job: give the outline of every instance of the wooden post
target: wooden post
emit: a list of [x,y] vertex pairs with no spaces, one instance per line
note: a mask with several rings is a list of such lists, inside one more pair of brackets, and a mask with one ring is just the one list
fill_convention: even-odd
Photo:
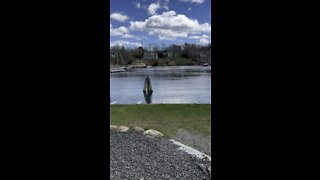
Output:
[[152,92],[150,93],[148,93],[144,91],[145,92],[143,92],[146,104],[151,104],[152,100]]
[[151,81],[149,77],[147,76],[145,79],[144,87],[143,92],[150,93],[152,93],[153,92],[151,84]]

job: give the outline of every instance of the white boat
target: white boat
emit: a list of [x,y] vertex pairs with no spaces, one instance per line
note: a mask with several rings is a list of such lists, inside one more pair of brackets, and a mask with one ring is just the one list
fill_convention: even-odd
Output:
[[114,73],[123,72],[125,71],[125,69],[129,68],[125,66],[121,67],[120,68],[119,63],[120,65],[118,56],[119,54],[123,64],[125,64],[120,53],[118,51],[116,54],[117,62],[118,63],[114,66],[110,66],[110,73]]
[[131,66],[133,67],[131,68],[146,68],[147,66],[143,63],[139,63]]
[[131,69],[133,67],[131,66],[122,66],[123,69]]
[[109,73],[113,73],[124,72],[124,69],[114,69],[109,71],[111,72]]

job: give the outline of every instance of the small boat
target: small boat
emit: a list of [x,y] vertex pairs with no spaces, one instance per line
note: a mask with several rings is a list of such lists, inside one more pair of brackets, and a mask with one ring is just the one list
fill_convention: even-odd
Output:
[[[121,52],[115,52],[116,60],[116,64],[115,66],[111,66],[110,64],[110,73],[114,73],[123,72],[126,70],[124,69],[128,69],[132,67],[127,66],[124,61],[120,53]],[[119,57],[119,55],[122,62],[123,66],[120,66]]]
[[207,63],[205,63],[201,66],[208,66],[210,64]]
[[144,63],[140,63],[138,64],[132,65],[132,68],[146,68],[147,67]]
[[126,69],[131,69],[133,67],[129,66],[124,66],[121,68]]
[[124,72],[124,69],[114,69],[109,71],[111,72],[109,73],[113,73]]

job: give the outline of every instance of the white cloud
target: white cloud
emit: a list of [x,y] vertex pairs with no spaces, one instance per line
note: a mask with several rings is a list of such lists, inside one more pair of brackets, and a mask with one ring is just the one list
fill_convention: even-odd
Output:
[[134,38],[136,37],[130,34],[125,34],[121,37],[126,38]]
[[140,31],[146,28],[146,23],[141,21],[137,21],[133,22],[134,21],[130,21],[130,29],[133,30],[140,30]]
[[153,3],[148,6],[148,14],[151,15],[152,15],[156,14],[156,11],[161,7],[159,2],[157,3]]
[[181,0],[180,1],[185,2],[196,3],[201,4],[206,0]]
[[141,7],[141,5],[142,4],[139,3],[135,4],[135,7],[138,9],[142,8]]
[[168,5],[170,0],[165,0],[163,7],[164,9],[169,10],[169,9]]
[[130,21],[130,30],[139,31],[144,31],[151,35],[158,36],[159,39],[165,39],[172,40],[180,37],[184,38],[188,37],[189,33],[193,34],[198,33],[211,33],[211,24],[207,23],[200,24],[197,20],[191,19],[182,14],[178,14],[174,11],[163,12],[161,15],[154,15],[150,17],[144,21]]
[[128,29],[126,27],[122,26],[121,27],[114,29],[111,28],[110,31],[110,36],[122,36],[129,33]]
[[205,34],[204,34],[200,36],[191,36],[188,38],[193,39],[198,39],[198,43],[202,45],[206,45],[211,42],[211,38],[210,40],[211,37]]
[[210,37],[208,35],[204,34],[201,36],[191,36],[188,38],[193,39],[209,39]]
[[204,34],[200,36],[191,36],[188,38],[193,39],[198,39],[198,43],[204,45],[205,45],[211,42],[210,36],[209,36],[205,34]]
[[121,46],[126,46],[124,45],[131,46],[135,46],[136,47],[141,46],[141,43],[137,42],[132,42],[121,40],[117,40],[119,41],[110,42],[110,46],[120,45]]
[[154,29],[154,30],[149,32],[149,36],[150,35],[158,36],[160,40],[173,40],[177,38],[185,38],[189,35],[188,34],[187,32],[176,32],[171,30],[161,29]]
[[135,35],[129,34],[129,30],[126,27],[122,26],[118,28],[113,29],[111,23],[110,26],[110,36],[119,36],[123,38],[134,38],[138,39],[134,36]]
[[126,15],[122,13],[116,12],[112,13],[110,16],[110,18],[113,19],[117,21],[124,22],[130,18]]
[[201,44],[208,44],[210,41],[207,39],[200,39],[199,42]]

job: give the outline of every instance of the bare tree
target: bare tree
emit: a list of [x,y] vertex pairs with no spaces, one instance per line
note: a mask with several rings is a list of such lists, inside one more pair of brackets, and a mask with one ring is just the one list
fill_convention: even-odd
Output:
[[166,48],[166,51],[169,53],[171,53],[171,56],[176,57],[181,55],[182,51],[182,47],[178,45],[172,44],[174,45],[170,45],[170,46]]

